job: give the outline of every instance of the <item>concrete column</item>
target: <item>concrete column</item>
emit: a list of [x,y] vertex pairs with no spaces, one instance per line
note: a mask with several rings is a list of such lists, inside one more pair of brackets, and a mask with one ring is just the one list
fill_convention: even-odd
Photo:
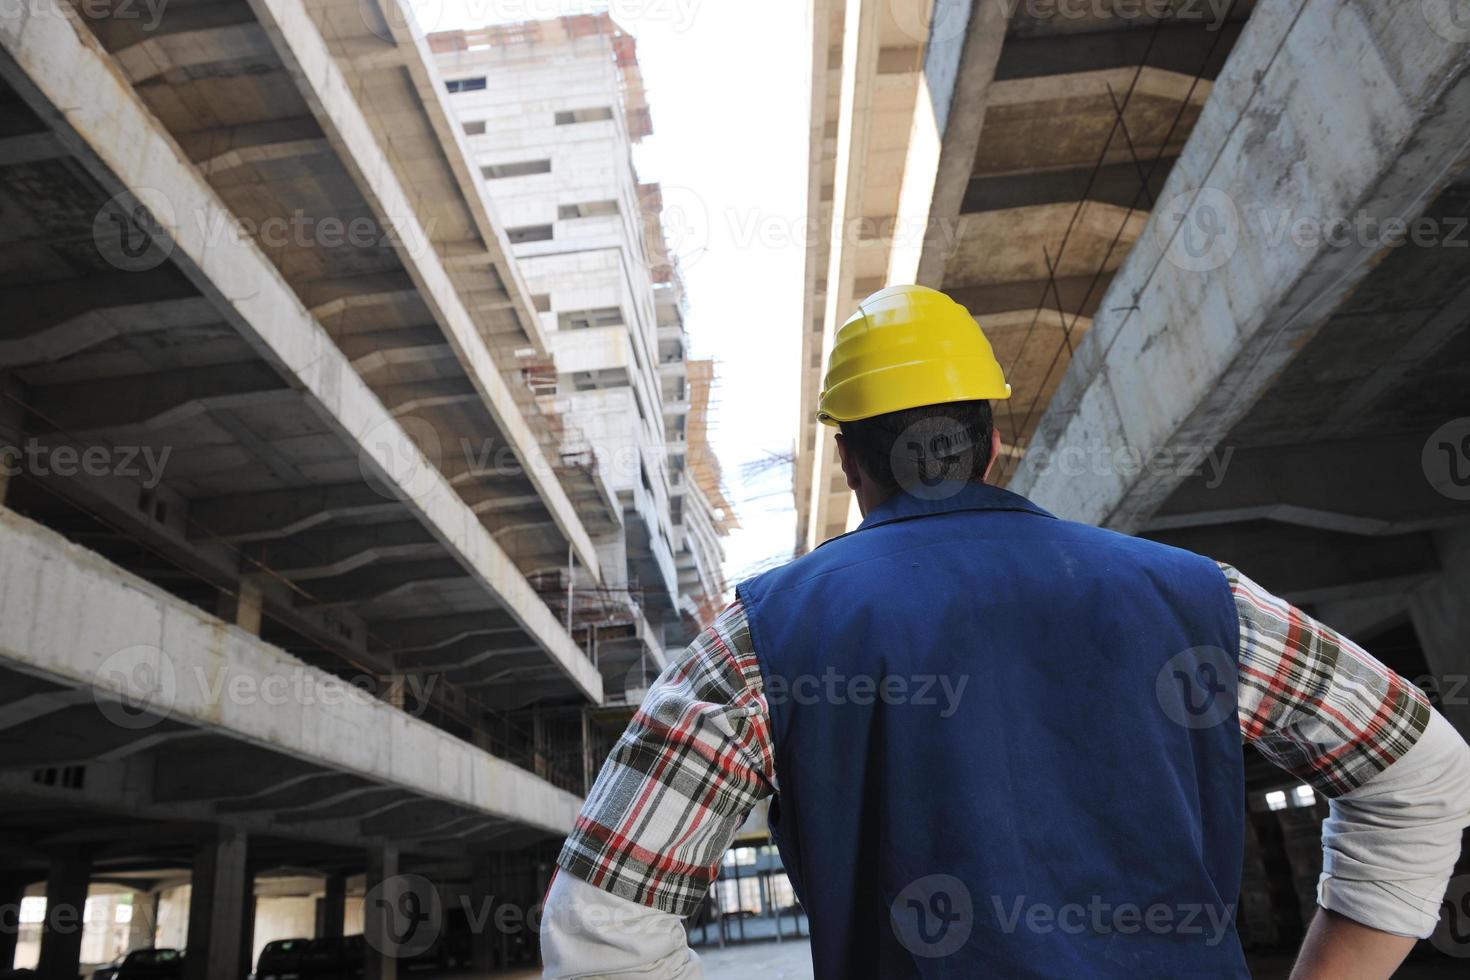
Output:
[[477,858],[473,865],[470,890],[472,906],[469,918],[472,931],[471,944],[471,969],[476,972],[488,972],[496,968],[496,929],[494,917],[495,885],[494,867],[488,857]]
[[397,848],[391,845],[385,845],[370,851],[365,885],[368,897],[364,904],[365,980],[398,980],[398,961],[393,955],[392,924],[389,918],[390,909],[397,907],[401,886],[398,880],[399,854]]
[[216,610],[220,618],[254,635],[260,635],[262,620],[263,598],[261,587],[256,581],[247,578],[241,580],[233,593],[220,592]]
[[1409,595],[1410,615],[1430,668],[1444,697],[1441,710],[1465,738],[1470,739],[1470,644],[1470,528],[1458,527],[1435,533],[1435,544],[1442,570],[1441,574]]
[[0,878],[0,974],[12,968],[19,933],[19,912],[26,885],[23,879],[16,877]]
[[232,828],[220,828],[215,836],[199,846],[194,859],[187,937],[186,980],[229,980],[240,975],[243,916],[241,907],[247,875],[246,863],[247,841],[244,834]]
[[133,912],[129,927],[127,950],[130,951],[153,948],[155,941],[160,896],[158,892],[137,893],[133,899]]
[[[24,441],[22,423],[24,414],[17,403],[5,396],[17,387],[18,383],[9,373],[0,372],[0,506],[4,505],[9,485],[19,464]],[[0,969],[9,964],[0,962]]]
[[341,938],[344,930],[346,890],[346,876],[341,874],[333,874],[325,877],[325,895],[317,902],[317,916],[315,938]]
[[253,952],[255,923],[257,908],[257,900],[253,870],[247,866],[245,870],[241,900],[240,974],[242,978],[249,976],[254,970]]
[[90,874],[90,861],[83,856],[72,854],[53,859],[47,876],[45,920],[42,927],[41,945],[37,976],[43,980],[76,980],[79,974],[84,910]]

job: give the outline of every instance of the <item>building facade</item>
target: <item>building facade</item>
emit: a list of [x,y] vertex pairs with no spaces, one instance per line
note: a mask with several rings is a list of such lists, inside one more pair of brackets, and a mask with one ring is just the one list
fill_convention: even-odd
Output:
[[549,343],[547,357],[526,359],[526,372],[542,380],[539,399],[546,410],[566,420],[570,453],[587,444],[621,504],[624,528],[599,540],[605,593],[624,589],[665,648],[684,644],[725,593],[719,540],[735,517],[720,487],[719,470],[705,437],[713,364],[690,361],[684,322],[686,300],[676,258],[669,254],[661,226],[662,196],[657,185],[639,183],[632,148],[653,131],[633,38],[604,13],[433,34],[429,39],[475,166],[509,234],[518,268],[525,279]]

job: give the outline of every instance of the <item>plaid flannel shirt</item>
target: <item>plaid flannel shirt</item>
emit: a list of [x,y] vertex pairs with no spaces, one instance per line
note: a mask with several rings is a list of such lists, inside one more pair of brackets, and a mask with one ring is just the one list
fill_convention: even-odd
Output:
[[[738,602],[726,610],[654,684],[604,766],[557,861],[562,870],[598,888],[643,905],[686,917],[696,911],[716,876],[725,850],[753,805],[777,789],[768,710],[745,613]],[[1351,791],[1404,755],[1421,737],[1431,717],[1428,702],[1418,689],[1383,666],[1359,646],[1256,585],[1229,566],[1221,565],[1234,595],[1239,619],[1238,716],[1243,737],[1279,766],[1331,798]]]

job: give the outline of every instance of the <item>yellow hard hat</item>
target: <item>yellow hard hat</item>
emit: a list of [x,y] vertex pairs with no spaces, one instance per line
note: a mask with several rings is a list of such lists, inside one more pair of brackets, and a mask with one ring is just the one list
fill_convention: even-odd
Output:
[[961,401],[1008,399],[1012,391],[985,335],[966,309],[944,293],[917,285],[896,285],[879,291],[860,303],[857,312],[837,331],[817,415],[827,425],[856,421],[915,407]]

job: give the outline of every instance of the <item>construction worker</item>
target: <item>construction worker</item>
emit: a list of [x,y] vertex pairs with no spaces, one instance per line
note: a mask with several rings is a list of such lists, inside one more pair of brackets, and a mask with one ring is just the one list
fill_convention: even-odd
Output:
[[990,345],[967,310],[935,290],[899,285],[870,296],[836,336],[819,416],[835,427],[842,469],[865,518],[858,529],[738,587],[736,601],[657,681],[602,771],[560,856],[543,915],[542,949],[547,976],[699,976],[680,921],[699,907],[740,824],[757,801],[770,796],[770,829],[809,921],[817,977],[1248,977],[1235,927],[1244,845],[1243,739],[1332,801],[1315,915],[1294,977],[1386,978],[1434,925],[1470,816],[1470,748],[1419,691],[1353,643],[1223,565],[1175,548],[1055,518],[1024,498],[984,482],[1001,450],[989,403],[1011,395]]

